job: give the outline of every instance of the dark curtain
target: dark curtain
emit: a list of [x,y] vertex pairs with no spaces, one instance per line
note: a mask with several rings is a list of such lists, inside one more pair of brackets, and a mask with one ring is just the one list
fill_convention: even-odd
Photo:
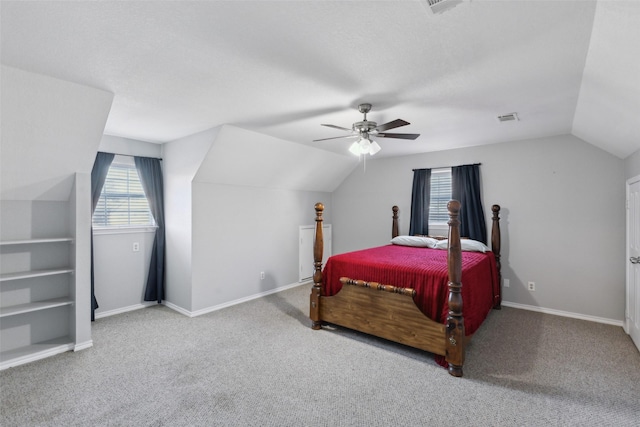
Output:
[[480,183],[479,164],[452,167],[452,198],[461,202],[461,208],[459,216],[460,224],[460,234],[465,237],[485,243],[487,238],[485,218],[481,200],[481,188]]
[[151,259],[145,291],[144,301],[156,301],[160,304],[164,298],[165,264],[165,232],[163,186],[163,178],[161,165],[159,159],[142,157],[134,157],[135,162],[145,194],[148,200],[149,206],[157,226],[151,257]]
[[431,169],[414,169],[411,206],[410,226],[409,235],[428,235],[428,226],[431,182],[430,184],[431,174]]
[[[91,209],[92,215],[95,210],[111,164],[115,156],[114,154],[108,153],[98,152],[95,160],[91,174],[91,192],[92,202]],[[94,275],[94,262],[93,239],[93,228],[91,231],[91,313],[91,321],[95,321],[95,311],[99,306],[94,291],[94,286],[95,282]]]

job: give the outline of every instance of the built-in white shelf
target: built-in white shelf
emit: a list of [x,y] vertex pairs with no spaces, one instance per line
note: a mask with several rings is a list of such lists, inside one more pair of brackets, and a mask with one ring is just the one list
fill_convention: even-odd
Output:
[[0,226],[3,231],[0,241],[0,325],[0,370],[16,366],[67,351],[77,351],[91,346],[90,298],[75,298],[89,292],[90,257],[86,256],[90,250],[90,234],[91,211],[85,208],[90,201],[91,180],[90,173],[75,173],[71,191],[67,200],[42,200],[35,204],[29,200],[3,200],[0,204]]
[[44,243],[72,242],[74,240],[69,237],[63,237],[61,238],[44,238],[30,239],[14,240],[10,240],[0,241],[0,246],[18,245],[22,245]]
[[0,370],[37,360],[68,351],[73,350],[74,346],[74,340],[67,336],[57,338],[10,350],[0,352]]
[[61,268],[55,269],[34,270],[22,272],[11,273],[7,273],[0,275],[0,282],[24,279],[31,278],[64,274],[68,274],[74,271],[72,268]]
[[27,313],[59,307],[73,304],[73,301],[67,297],[62,297],[53,299],[9,306],[0,308],[0,317],[5,317]]

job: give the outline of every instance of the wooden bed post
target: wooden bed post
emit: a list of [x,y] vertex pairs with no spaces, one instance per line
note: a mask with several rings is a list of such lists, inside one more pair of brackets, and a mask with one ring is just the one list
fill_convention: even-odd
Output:
[[[493,213],[492,220],[491,245],[492,251],[494,254],[498,275],[498,286],[500,287],[502,283],[501,272],[501,234],[499,220],[499,214],[501,207],[495,203],[491,208]],[[495,296],[495,301],[494,308],[499,309],[501,308],[501,292],[497,292]]]
[[394,238],[398,236],[399,235],[398,216],[399,207],[394,205],[392,208],[393,213],[392,228],[392,238]]
[[324,207],[323,203],[316,203],[315,206],[316,216],[315,220],[316,224],[314,244],[314,272],[313,279],[314,283],[310,297],[310,318],[312,322],[312,329],[316,330],[321,329],[321,323],[319,309],[322,281],[322,271],[323,245],[323,218],[322,218]]
[[447,260],[449,280],[448,285],[449,290],[448,303],[449,310],[446,322],[446,360],[449,366],[448,369],[450,374],[460,378],[463,374],[462,368],[465,356],[465,330],[464,326],[461,276],[461,267],[462,261],[460,237],[459,220],[460,202],[456,200],[451,200],[447,205],[450,219],[448,223],[449,227],[448,238],[448,262]]

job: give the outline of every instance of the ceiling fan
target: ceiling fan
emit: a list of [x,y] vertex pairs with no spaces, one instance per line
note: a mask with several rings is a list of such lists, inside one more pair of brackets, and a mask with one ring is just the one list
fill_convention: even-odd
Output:
[[397,133],[390,133],[385,131],[392,129],[411,124],[401,119],[397,119],[387,123],[379,125],[375,122],[367,120],[367,114],[371,111],[372,105],[368,103],[363,103],[358,106],[358,110],[365,115],[363,121],[353,123],[351,129],[344,127],[328,124],[321,125],[351,132],[351,134],[342,136],[319,139],[314,140],[314,142],[344,138],[359,138],[350,146],[349,151],[356,155],[365,154],[375,155],[381,148],[371,137],[406,139],[414,140],[420,136],[419,134]]

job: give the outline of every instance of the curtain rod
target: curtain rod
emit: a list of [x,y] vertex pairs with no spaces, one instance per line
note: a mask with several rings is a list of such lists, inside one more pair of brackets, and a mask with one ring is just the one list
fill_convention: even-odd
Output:
[[435,167],[427,168],[416,169],[412,169],[412,171],[428,169],[440,169],[456,167],[461,166],[479,166],[482,164],[480,163],[475,163],[473,164],[469,164],[454,166]]
[[[140,156],[136,156],[134,155],[117,153],[109,152],[109,154],[112,154],[120,156],[131,157],[138,157],[145,158],[156,159],[162,161],[163,159],[159,157]],[[106,152],[105,152],[103,153],[108,153]]]

